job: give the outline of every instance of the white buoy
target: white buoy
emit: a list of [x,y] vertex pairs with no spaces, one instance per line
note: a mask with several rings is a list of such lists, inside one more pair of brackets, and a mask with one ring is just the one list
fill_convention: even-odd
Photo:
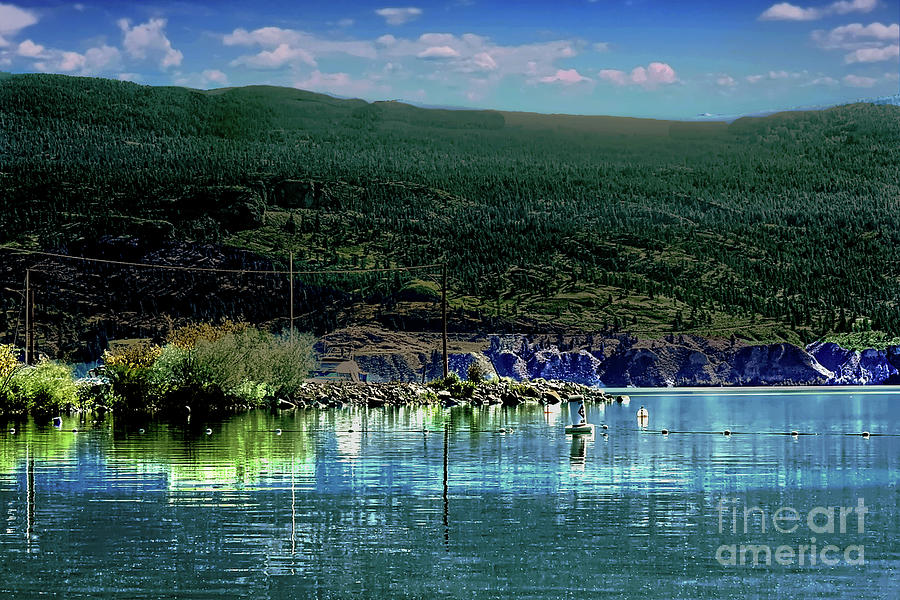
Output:
[[16,429],[14,428],[10,428],[9,431],[10,434],[14,434],[16,433]]
[[638,425],[642,428],[646,428],[649,422],[649,414],[645,407],[641,406],[637,413],[637,417]]
[[282,435],[282,430],[280,429],[276,429],[275,432],[275,434],[279,436]]
[[571,424],[565,427],[565,434],[582,434],[592,435],[594,431],[594,426],[586,422],[586,415],[584,405],[584,398],[580,395],[570,395],[568,398],[569,411]]
[[211,435],[212,433],[212,429],[208,428],[205,431],[206,435]]
[[865,431],[861,434],[864,439],[868,439],[870,436],[870,432],[866,431]]
[[795,430],[792,430],[791,432],[791,436],[796,437],[798,437],[799,436],[799,432]]
[[606,424],[602,424],[601,427],[603,430],[607,430],[608,429],[608,425]]
[[145,433],[145,429],[141,428],[140,427],[139,432],[140,434],[144,434]]
[[62,424],[62,418],[59,416],[55,417],[54,417],[52,421],[54,426],[58,428],[61,428]]
[[662,435],[666,436],[669,434],[669,430],[667,429],[662,429],[661,432]]
[[726,428],[723,432],[724,437],[725,436],[729,436],[732,434],[731,430],[727,429]]

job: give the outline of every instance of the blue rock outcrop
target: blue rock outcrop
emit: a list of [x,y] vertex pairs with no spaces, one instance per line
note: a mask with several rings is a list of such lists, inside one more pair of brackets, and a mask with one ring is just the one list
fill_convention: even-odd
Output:
[[[638,340],[626,335],[609,337],[497,335],[487,337],[487,348],[481,352],[455,353],[449,356],[450,370],[465,378],[468,367],[478,360],[488,373],[519,380],[540,378],[570,381],[587,385],[617,387],[637,386],[644,387],[755,385],[859,385],[900,383],[900,346],[879,350],[852,351],[831,343],[815,343],[803,348],[788,344],[749,345],[740,341],[714,340],[694,336],[674,335],[658,340]],[[359,358],[360,364],[373,375],[374,380],[421,381],[423,364],[428,379],[439,377],[442,369],[439,355],[433,351],[430,357],[423,353],[403,358],[389,354]]]

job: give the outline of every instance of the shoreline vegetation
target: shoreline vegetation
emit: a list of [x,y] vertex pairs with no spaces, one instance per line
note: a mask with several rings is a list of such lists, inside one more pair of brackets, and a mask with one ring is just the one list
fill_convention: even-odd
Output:
[[0,417],[30,414],[39,419],[49,419],[62,413],[111,411],[116,414],[175,416],[195,413],[223,415],[255,409],[333,408],[348,405],[375,407],[417,405],[498,405],[513,406],[528,402],[556,404],[577,395],[590,402],[610,402],[627,398],[607,396],[601,389],[571,382],[538,380],[519,382],[504,378],[490,380],[477,364],[470,367],[466,381],[454,374],[426,383],[388,383],[316,382],[307,380],[316,363],[313,337],[308,334],[272,333],[241,323],[226,321],[218,325],[192,324],[174,329],[163,346],[142,341],[105,351],[102,365],[88,377],[76,379],[72,367],[45,359],[30,367],[20,362],[13,345],[0,346]]

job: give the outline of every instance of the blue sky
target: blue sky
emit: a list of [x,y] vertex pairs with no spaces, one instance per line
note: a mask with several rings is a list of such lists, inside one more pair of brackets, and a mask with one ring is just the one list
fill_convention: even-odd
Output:
[[706,0],[441,0],[236,1],[232,0],[85,1],[77,2],[38,1],[0,3],[0,71],[47,72],[126,79],[140,83],[210,88],[254,84],[281,85],[370,100],[401,99],[424,105],[490,108],[542,112],[688,118],[704,113],[730,115],[896,94],[898,87],[898,19],[900,0],[854,0],[789,2]]

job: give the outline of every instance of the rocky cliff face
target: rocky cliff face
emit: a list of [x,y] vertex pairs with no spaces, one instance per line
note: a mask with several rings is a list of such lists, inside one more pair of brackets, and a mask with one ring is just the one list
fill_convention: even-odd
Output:
[[[802,348],[788,344],[757,345],[687,336],[671,336],[662,340],[637,340],[628,336],[610,338],[542,336],[498,335],[485,338],[483,351],[450,354],[450,369],[464,379],[469,365],[476,360],[489,363],[488,371],[517,380],[543,378],[569,381],[587,385],[615,387],[635,386],[642,387],[745,385],[854,385],[900,383],[900,346],[883,350],[851,351],[831,343],[818,343]],[[394,360],[389,354],[376,357],[359,356],[358,361],[378,380],[420,380],[424,364],[427,378],[438,377],[441,371],[439,357],[422,353],[417,360]]]
[[869,349],[861,351],[854,351],[845,349],[833,343],[815,343],[807,347],[807,351],[826,369],[834,375],[829,383],[840,384],[895,384],[900,383],[900,347],[892,346],[884,350]]

